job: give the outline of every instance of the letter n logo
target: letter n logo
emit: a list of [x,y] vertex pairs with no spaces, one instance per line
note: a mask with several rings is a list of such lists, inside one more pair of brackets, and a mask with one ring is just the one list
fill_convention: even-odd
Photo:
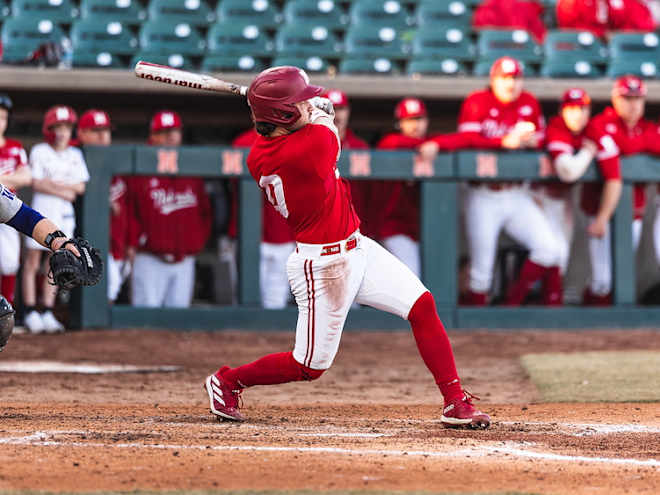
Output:
[[476,173],[478,177],[497,177],[498,173],[497,162],[497,155],[492,153],[478,153],[476,157]]
[[371,176],[370,160],[371,156],[369,152],[352,152],[349,154],[350,170],[350,176]]
[[174,174],[178,173],[178,150],[158,150],[157,155],[158,162],[157,167],[158,172],[162,174]]
[[222,152],[222,170],[223,174],[232,175],[241,175],[243,168],[243,152],[236,150],[226,150]]

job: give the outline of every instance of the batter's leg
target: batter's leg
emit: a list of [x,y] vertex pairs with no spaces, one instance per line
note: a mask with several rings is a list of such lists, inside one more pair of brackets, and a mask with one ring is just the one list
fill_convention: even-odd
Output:
[[391,253],[404,263],[418,277],[420,277],[421,271],[421,265],[419,247],[419,243],[406,235],[400,234],[385,238],[382,240],[383,246]]

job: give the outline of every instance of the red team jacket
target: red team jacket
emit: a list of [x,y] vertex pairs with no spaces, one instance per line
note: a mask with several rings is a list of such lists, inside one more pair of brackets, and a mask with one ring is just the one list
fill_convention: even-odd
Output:
[[129,217],[129,207],[127,199],[128,195],[128,178],[121,176],[114,176],[110,186],[110,201],[111,205],[110,218],[110,251],[112,255],[117,261],[126,258],[126,249],[128,245]]
[[347,238],[360,227],[360,221],[352,205],[349,185],[339,174],[336,165],[340,144],[336,135],[324,125],[309,124],[292,134],[271,138],[259,136],[253,145],[247,160],[250,173],[260,186],[269,201],[286,220],[295,233],[296,242],[316,244],[334,243]]
[[196,178],[161,176],[138,176],[130,178],[127,199],[130,211],[128,245],[163,257],[167,262],[181,261],[185,256],[198,254],[203,248],[210,233],[212,216],[210,202],[202,179]]
[[607,31],[630,30],[653,31],[655,27],[651,12],[643,2],[638,0],[558,0],[556,7],[557,18],[560,29],[578,29],[591,31],[595,35],[601,37],[605,35]]
[[27,166],[28,160],[26,152],[21,143],[16,140],[6,138],[4,146],[0,147],[0,176],[7,175],[12,173],[22,166]]
[[[285,220],[274,208],[268,201],[264,199],[262,210],[262,242],[277,244],[281,244],[293,242],[294,238],[293,232]],[[244,132],[234,139],[231,146],[240,147],[251,147],[259,135],[254,128],[252,128]],[[230,222],[230,237],[232,230],[236,238],[238,227],[238,194],[232,194],[232,216]]]

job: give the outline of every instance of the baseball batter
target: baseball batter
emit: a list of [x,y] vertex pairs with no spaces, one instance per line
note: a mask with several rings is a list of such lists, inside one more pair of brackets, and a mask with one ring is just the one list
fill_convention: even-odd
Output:
[[[34,146],[31,151],[29,159],[33,179],[32,185],[35,192],[32,201],[34,208],[45,213],[59,225],[68,238],[73,236],[76,224],[73,203],[78,195],[83,194],[89,175],[81,150],[70,145],[73,129],[77,121],[77,116],[74,110],[67,106],[59,105],[51,108],[46,112],[42,128],[45,141]],[[26,239],[27,254],[23,270],[23,296],[26,309],[25,325],[33,333],[64,331],[64,327],[54,316],[52,310],[54,306],[57,288],[49,284],[45,277],[42,290],[44,313],[36,311],[37,297],[36,279],[44,249],[35,239]]]
[[[245,387],[318,379],[331,365],[337,352],[345,319],[353,301],[396,314],[409,321],[421,355],[432,374],[445,400],[441,422],[449,426],[465,425],[488,427],[490,418],[473,407],[470,395],[463,391],[457,374],[450,342],[437,314],[434,298],[414,274],[401,262],[378,244],[359,232],[360,221],[352,206],[347,183],[340,177],[336,164],[340,151],[340,142],[332,115],[312,105],[309,100],[321,94],[322,88],[310,85],[307,73],[295,67],[274,67],[259,74],[249,87],[248,98],[256,130],[260,134],[247,157],[249,170],[268,200],[295,231],[296,249],[290,256],[287,265],[289,281],[299,309],[294,351],[266,355],[252,363],[234,368],[224,366],[205,380],[211,412],[219,418],[241,421],[245,419],[239,409],[239,395]],[[327,99],[313,100],[321,107],[332,111]]]
[[[4,137],[13,105],[11,99],[6,94],[0,94],[0,180],[12,191],[31,185],[31,175],[25,150],[20,142]],[[0,223],[0,294],[4,295],[9,304],[13,304],[14,300],[17,274],[19,268],[21,247],[19,234],[15,229]]]
[[[467,303],[474,305],[485,305],[492,282],[498,237],[502,229],[527,248],[530,253],[522,268],[518,279],[509,289],[506,301],[507,305],[521,305],[536,280],[543,280],[543,297],[545,305],[558,305],[562,303],[561,276],[559,266],[561,259],[561,246],[543,213],[521,182],[473,182],[468,189],[465,208],[466,230],[471,263],[470,276],[470,291]],[[538,148],[543,140],[545,124],[539,103],[533,95],[523,90],[523,71],[519,61],[509,57],[503,57],[494,62],[490,72],[490,88],[475,92],[468,96],[461,107],[458,129],[474,147],[482,147],[479,142],[484,140],[491,141],[489,146],[509,149]]]

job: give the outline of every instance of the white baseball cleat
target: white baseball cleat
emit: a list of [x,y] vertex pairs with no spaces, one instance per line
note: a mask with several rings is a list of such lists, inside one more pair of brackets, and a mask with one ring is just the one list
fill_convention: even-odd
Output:
[[26,315],[24,319],[24,325],[30,333],[37,334],[43,333],[45,330],[45,326],[41,314],[35,310],[33,310]]
[[42,314],[42,320],[44,327],[44,331],[47,333],[57,333],[64,332],[64,327],[55,317],[52,311],[48,310]]

